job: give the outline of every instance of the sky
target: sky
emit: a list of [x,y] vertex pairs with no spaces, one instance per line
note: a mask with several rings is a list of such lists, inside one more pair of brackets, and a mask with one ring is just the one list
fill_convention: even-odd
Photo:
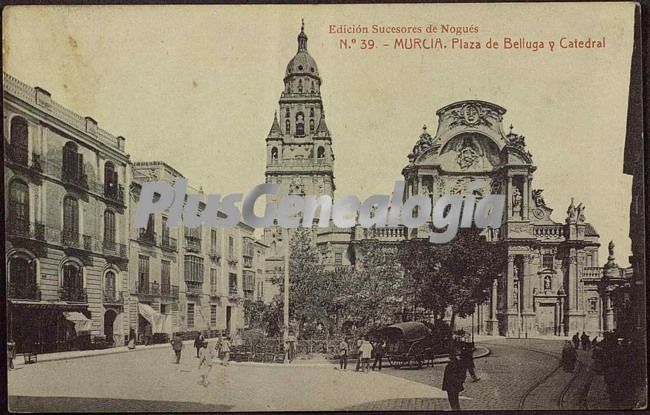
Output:
[[[628,235],[632,177],[622,174],[634,11],[633,3],[595,3],[350,5],[138,6],[16,6],[3,8],[3,70],[30,85],[47,89],[54,100],[84,116],[92,116],[104,130],[126,137],[126,148],[133,161],[163,160],[184,174],[194,187],[202,186],[206,193],[245,193],[264,180],[265,140],[278,106],[286,65],[296,52],[301,19],[305,21],[309,52],[316,60],[323,83],[321,92],[335,155],[336,196],[390,194],[425,123],[432,133],[437,127],[436,110],[450,103],[473,98],[488,101],[506,108],[504,128],[512,124],[516,133],[524,135],[536,167],[532,188],[543,188],[546,204],[555,210],[551,218],[563,223],[571,196],[586,206],[585,215],[601,234],[600,264],[605,264],[609,239],[615,241],[617,264],[627,267],[631,253]],[[478,33],[452,34],[329,34],[330,25],[376,26],[477,27]],[[440,38],[450,47],[430,50],[399,50],[382,44],[409,37]],[[545,42],[545,49],[485,49],[485,43],[491,39],[502,43],[504,37]],[[606,39],[605,49],[561,49],[557,43],[561,39]],[[481,50],[451,48],[452,37],[481,42]],[[355,37],[357,43],[349,49],[339,48],[339,39]],[[376,48],[361,50],[361,40],[375,40]],[[548,48],[548,40],[556,41],[553,53]]]

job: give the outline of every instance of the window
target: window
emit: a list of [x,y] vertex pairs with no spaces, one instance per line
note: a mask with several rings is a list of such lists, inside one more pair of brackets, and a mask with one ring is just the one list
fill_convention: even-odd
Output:
[[302,92],[303,90],[303,86],[302,79],[299,79],[298,84],[298,92]]
[[162,245],[165,246],[170,246],[170,241],[169,228],[167,224],[168,219],[166,216],[162,216],[161,219],[161,223]]
[[216,327],[217,323],[217,305],[212,304],[211,306],[210,304],[210,326],[212,327]]
[[79,215],[78,202],[74,197],[66,196],[63,202],[63,239],[64,243],[74,246],[77,246],[79,241]]
[[296,114],[296,135],[301,136],[305,134],[304,129],[304,113],[300,112]]
[[192,228],[185,226],[185,244],[188,251],[200,253],[201,249],[202,230],[201,226],[196,227]]
[[194,323],[195,305],[192,303],[188,303],[187,306],[187,327],[190,328],[194,327]]
[[288,118],[285,123],[285,134],[291,134],[291,130],[290,121]]
[[186,255],[184,259],[184,271],[185,281],[187,282],[202,283],[204,278],[203,277],[204,270],[203,263],[203,258],[197,256],[191,255]]
[[148,292],[149,284],[149,256],[139,255],[138,268],[138,288],[137,292],[146,293]]
[[63,180],[70,181],[76,184],[82,184],[84,174],[83,159],[83,155],[79,153],[77,145],[73,142],[67,142],[64,147],[63,152]]
[[264,296],[264,281],[260,279],[258,279],[257,284],[257,299],[259,300],[263,300]]
[[211,229],[211,252],[217,252],[217,233],[216,229]]
[[286,118],[290,118],[290,109],[288,108],[286,108],[285,112],[285,116]]
[[106,210],[104,214],[104,241],[105,245],[109,245],[106,247],[113,250],[115,246],[116,235],[115,216],[114,211]]
[[[311,87],[310,92],[313,93],[315,92],[315,85],[314,81],[311,81]],[[313,73],[313,69],[312,67],[312,71]]]
[[80,301],[84,300],[83,289],[83,281],[82,270],[77,264],[71,263],[66,263],[63,268],[62,293],[61,299],[67,301]]
[[252,298],[255,287],[255,273],[252,271],[244,271],[243,278],[243,286],[244,294],[246,298]]
[[335,253],[335,265],[342,265],[343,263],[342,258],[343,260],[343,256],[342,253]]
[[114,272],[108,270],[105,277],[105,285],[104,290],[105,298],[110,299],[116,299],[116,277]]
[[590,313],[594,313],[597,312],[598,298],[594,297],[590,298],[589,297],[588,303],[589,301],[589,307],[588,309]]
[[315,126],[314,119],[310,119],[310,133],[313,133],[315,128]]
[[271,150],[271,159],[273,160],[277,160],[278,158],[278,149],[275,147],[274,146]]
[[234,259],[235,255],[234,254],[234,240],[232,236],[229,236],[229,257],[230,259]]
[[117,197],[118,179],[118,174],[113,163],[109,161],[104,164],[104,191],[106,196],[114,198]]
[[9,262],[9,298],[30,299],[38,299],[37,297],[38,293],[36,279],[36,265],[35,261],[31,261],[23,257],[12,257]]
[[545,254],[542,258],[543,263],[542,264],[543,269],[553,269],[554,263],[554,259],[553,255],[549,254]]
[[7,224],[20,234],[26,234],[29,230],[29,192],[28,185],[22,181],[16,180],[11,182],[10,186],[9,213],[8,211],[9,220]]
[[140,240],[152,243],[155,242],[155,219],[154,214],[149,214],[148,220],[146,228],[140,228],[140,232],[139,237]]
[[314,108],[312,107],[311,109],[310,107],[309,116],[313,118],[314,116]]
[[234,295],[236,295],[238,291],[237,282],[237,274],[233,273],[229,273],[229,294]]
[[166,260],[161,260],[161,292],[164,294],[170,294],[170,262]]
[[325,152],[325,151],[324,147],[320,146],[317,151],[317,158],[324,158]]
[[10,154],[13,160],[14,161],[23,165],[27,165],[28,161],[28,126],[26,120],[20,117],[12,118],[10,130],[11,144]]
[[211,267],[210,272],[210,280],[211,294],[216,294],[218,291],[218,278],[217,269]]

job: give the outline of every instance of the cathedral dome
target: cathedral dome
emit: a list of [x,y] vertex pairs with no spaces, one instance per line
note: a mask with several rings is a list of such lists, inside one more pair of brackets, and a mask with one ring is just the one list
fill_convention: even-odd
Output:
[[286,77],[296,75],[310,75],[318,78],[319,76],[318,69],[315,60],[310,55],[307,50],[307,42],[308,38],[304,31],[304,21],[300,32],[297,38],[298,42],[298,50],[295,56],[288,63],[285,74]]

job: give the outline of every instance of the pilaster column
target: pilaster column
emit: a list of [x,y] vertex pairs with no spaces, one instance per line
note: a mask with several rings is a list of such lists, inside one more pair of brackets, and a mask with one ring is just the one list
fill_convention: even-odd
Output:
[[511,173],[508,173],[507,178],[507,199],[506,204],[508,211],[508,219],[514,218],[513,217],[513,199],[512,201],[513,195],[513,183],[512,179],[513,177]]
[[524,312],[531,311],[532,307],[532,276],[530,272],[531,267],[530,264],[533,257],[529,255],[525,255],[523,263],[523,276],[522,280],[524,283],[522,287],[522,308]]
[[512,310],[515,308],[514,303],[514,263],[515,255],[508,255],[507,281],[506,288],[507,286],[506,295],[506,307],[508,310]]
[[568,278],[569,282],[567,287],[568,307],[569,311],[577,310],[578,290],[577,265],[576,248],[569,248]]

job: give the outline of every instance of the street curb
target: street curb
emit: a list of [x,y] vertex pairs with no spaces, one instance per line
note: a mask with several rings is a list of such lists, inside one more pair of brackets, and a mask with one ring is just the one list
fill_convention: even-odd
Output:
[[[140,345],[133,349],[128,349],[127,346],[121,346],[116,348],[112,348],[90,351],[79,351],[81,354],[66,356],[54,356],[46,353],[37,355],[37,363],[34,364],[42,363],[65,360],[69,360],[99,356],[110,355],[131,352],[137,352],[149,350],[158,349],[165,347],[171,347],[170,343],[162,343],[160,344],[155,344],[148,346]],[[24,359],[20,362],[17,357],[14,361],[14,367],[23,366],[29,366],[33,364],[25,364]],[[185,344],[193,344],[193,340],[187,340],[182,342]]]

